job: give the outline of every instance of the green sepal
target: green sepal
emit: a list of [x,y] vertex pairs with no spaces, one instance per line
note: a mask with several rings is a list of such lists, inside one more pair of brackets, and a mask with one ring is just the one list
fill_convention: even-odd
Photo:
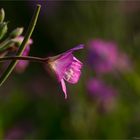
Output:
[[5,12],[3,8],[1,8],[0,11],[0,22],[3,22],[5,17]]
[[24,28],[23,27],[19,27],[15,29],[10,33],[9,38],[15,38],[21,35],[23,31]]
[[14,42],[11,40],[8,41],[4,44],[5,45],[0,48],[0,52],[5,50],[11,47],[15,46],[15,42]]
[[1,23],[0,24],[0,41],[2,39],[7,32],[8,28],[7,24],[9,23],[7,22],[3,22]]

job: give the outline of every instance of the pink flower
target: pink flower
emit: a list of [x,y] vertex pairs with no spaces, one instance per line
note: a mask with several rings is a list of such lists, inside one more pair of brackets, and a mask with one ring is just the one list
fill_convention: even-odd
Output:
[[89,54],[88,58],[89,62],[93,67],[95,70],[96,71],[102,73],[107,73],[112,71],[116,65],[116,64],[118,57],[118,51],[117,46],[114,42],[110,42],[104,41],[100,39],[96,39],[89,42]]
[[116,43],[111,41],[107,41],[100,39],[94,39],[89,42],[88,55],[88,61],[91,67],[98,73],[106,73],[113,72],[115,70],[125,71],[130,69],[131,65],[130,61],[125,53],[120,52]]
[[81,74],[82,62],[80,62],[77,58],[73,56],[72,52],[80,49],[83,49],[84,45],[81,44],[76,47],[69,50],[59,55],[53,57],[49,57],[48,63],[50,67],[54,72],[56,75],[59,82],[61,82],[62,89],[65,95],[65,100],[67,97],[67,95],[65,81],[63,80],[65,80],[70,83],[72,84],[76,84],[78,81]]
[[102,80],[97,78],[92,78],[94,79],[89,79],[91,80],[87,81],[87,88],[91,96],[92,97],[100,104],[98,104],[100,108],[101,109],[103,110],[101,111],[107,111],[107,112],[112,110],[113,109],[114,109],[116,102],[117,94],[117,90],[103,82]]
[[[20,60],[17,64],[15,68],[15,71],[19,73],[21,73],[25,70],[29,63],[28,61]],[[30,40],[28,41],[25,49],[23,52],[22,56],[28,56],[28,55],[30,51],[30,46],[33,42],[32,39],[28,39]],[[21,44],[24,38],[23,36],[20,36],[14,39],[14,40]]]

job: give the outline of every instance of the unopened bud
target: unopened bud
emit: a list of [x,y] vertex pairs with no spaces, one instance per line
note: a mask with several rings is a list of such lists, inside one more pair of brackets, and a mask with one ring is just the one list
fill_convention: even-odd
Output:
[[9,36],[10,38],[14,38],[20,36],[21,35],[23,31],[23,27],[18,27],[20,28],[17,28],[11,32]]
[[5,17],[5,13],[3,8],[1,9],[0,10],[0,22],[3,22]]
[[0,23],[0,41],[2,39],[7,32],[8,28],[7,26],[7,22],[2,22],[4,23]]

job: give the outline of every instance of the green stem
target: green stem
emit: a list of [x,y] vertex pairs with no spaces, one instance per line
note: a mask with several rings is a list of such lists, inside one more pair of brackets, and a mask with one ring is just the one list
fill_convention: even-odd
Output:
[[[26,46],[26,44],[30,38],[32,34],[36,24],[38,17],[40,11],[41,5],[37,5],[36,9],[29,25],[28,29],[26,33],[23,41],[20,47],[19,48],[18,52],[17,52],[16,56],[21,56],[23,51],[24,51],[24,50]],[[17,63],[17,60],[13,60],[9,65],[8,67],[4,72],[0,78],[0,86],[2,85],[11,73],[15,67]]]
[[49,59],[45,58],[43,58],[28,56],[10,56],[6,57],[0,58],[0,62],[2,62],[12,60],[26,60],[36,62],[43,63],[47,63],[48,61],[47,60]]

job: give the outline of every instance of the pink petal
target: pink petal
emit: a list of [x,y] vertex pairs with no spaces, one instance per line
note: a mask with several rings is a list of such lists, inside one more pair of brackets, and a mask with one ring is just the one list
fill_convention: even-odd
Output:
[[66,86],[64,80],[62,78],[61,83],[62,89],[64,93],[65,97],[65,99],[67,99]]
[[68,82],[74,84],[76,84],[77,83],[79,79],[81,74],[81,70],[82,64],[79,60],[74,57],[73,56],[73,60],[71,64],[72,65],[70,65],[67,67],[65,72],[64,73],[64,79]]
[[73,55],[70,53],[68,53],[64,55],[58,59],[54,61],[50,62],[52,68],[55,72],[57,76],[58,81],[62,81],[60,80],[63,79],[64,73],[65,72],[67,67],[71,64],[73,59]]
[[67,52],[72,51],[74,51],[79,50],[84,48],[84,44],[81,44],[77,46],[67,51]]

